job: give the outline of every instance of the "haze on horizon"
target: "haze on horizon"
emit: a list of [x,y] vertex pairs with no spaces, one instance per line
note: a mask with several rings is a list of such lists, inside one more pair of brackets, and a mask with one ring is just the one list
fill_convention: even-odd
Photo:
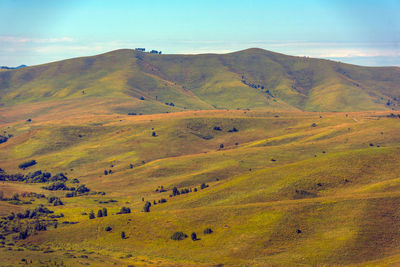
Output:
[[150,3],[144,1],[62,0],[58,1],[42,0],[38,1],[16,0],[2,0],[0,4],[0,15],[5,23],[0,29],[0,65],[15,66],[23,64],[34,65],[73,57],[94,55],[116,49],[142,47],[159,50],[169,54],[227,53],[252,47],[257,47],[286,54],[331,59],[354,64],[372,66],[400,66],[400,1],[390,0],[319,1],[315,0],[295,1],[290,0],[276,1],[255,0],[251,1],[210,1],[183,1],[175,0],[169,1],[155,0]]

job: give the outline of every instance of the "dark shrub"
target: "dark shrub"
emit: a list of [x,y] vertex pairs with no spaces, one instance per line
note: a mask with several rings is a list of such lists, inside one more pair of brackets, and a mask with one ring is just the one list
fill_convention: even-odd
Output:
[[102,210],[98,210],[97,217],[103,217],[103,215]]
[[202,183],[200,188],[203,189],[205,189],[206,188],[210,186],[204,183]]
[[90,211],[89,215],[89,219],[94,219],[95,217],[93,210],[91,211]]
[[76,190],[77,192],[82,194],[90,191],[90,189],[89,189],[83,184],[79,186]]
[[173,190],[173,196],[180,195],[180,193],[178,189],[176,188],[178,187],[174,187]]
[[197,236],[195,232],[192,232],[191,237],[192,241],[196,241],[197,240]]
[[204,234],[209,234],[213,233],[213,232],[211,228],[207,228],[204,230]]
[[131,213],[131,211],[129,207],[123,207],[119,210],[121,211],[116,214],[126,214]]
[[151,203],[147,201],[144,206],[143,209],[144,212],[150,212]]
[[182,232],[175,232],[171,237],[172,240],[176,240],[177,241],[182,240],[188,237],[187,236],[187,235]]
[[6,142],[7,142],[8,138],[8,137],[0,135],[0,144]]
[[107,215],[107,208],[103,208],[102,211],[103,216],[106,217]]
[[36,160],[32,160],[22,163],[18,166],[20,169],[24,169],[32,166],[37,164]]
[[121,232],[121,238],[124,239],[126,238],[125,232]]
[[113,229],[109,226],[108,225],[105,229],[105,231],[111,231]]

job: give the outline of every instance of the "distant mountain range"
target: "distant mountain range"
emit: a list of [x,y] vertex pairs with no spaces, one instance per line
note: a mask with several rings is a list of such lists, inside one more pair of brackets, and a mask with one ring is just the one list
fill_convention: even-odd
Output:
[[[123,113],[130,112],[154,113],[179,111],[186,109],[264,109],[283,110],[328,111],[398,110],[400,106],[400,67],[363,67],[328,60],[289,56],[260,49],[253,48],[228,54],[172,55],[151,54],[128,49],[118,50],[95,56],[70,59],[51,63],[0,72],[0,104],[7,106],[22,103],[73,99],[79,101],[92,97],[101,98],[108,101],[113,101],[115,110]],[[124,102],[124,107],[117,107],[119,102]]]
[[15,67],[1,66],[0,65],[0,69],[8,69],[6,70],[13,69],[18,69],[23,68],[28,66],[26,65],[22,65]]

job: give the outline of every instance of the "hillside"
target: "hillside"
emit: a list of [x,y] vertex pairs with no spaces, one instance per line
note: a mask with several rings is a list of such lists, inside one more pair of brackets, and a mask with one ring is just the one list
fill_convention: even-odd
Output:
[[[69,179],[66,184],[72,186],[71,179],[76,178],[95,194],[64,197],[69,191],[50,191],[42,188],[52,183],[2,182],[0,188],[9,198],[15,193],[31,192],[60,197],[64,205],[54,206],[45,199],[23,198],[18,206],[12,201],[0,201],[0,215],[6,215],[42,204],[64,217],[57,219],[59,225],[30,236],[25,240],[18,240],[18,234],[8,235],[0,253],[6,264],[13,265],[23,259],[33,260],[33,264],[53,264],[109,266],[110,264],[144,266],[212,266],[223,263],[227,266],[311,265],[399,264],[400,258],[399,213],[397,207],[400,202],[399,179],[398,175],[400,119],[385,112],[326,113],[244,111],[220,111],[208,110],[138,116],[73,114],[61,117],[57,113],[37,115],[29,122],[21,121],[0,124],[3,134],[12,134],[7,142],[0,144],[0,167],[10,174],[19,173],[26,175],[39,170],[55,173],[64,172]],[[102,208],[108,208],[108,217],[89,219],[88,214]],[[182,241],[170,240],[175,231],[184,231],[189,237]],[[37,164],[24,170],[18,168],[19,164],[34,159]],[[179,191],[191,188],[192,192],[171,197],[173,187],[177,187]],[[152,202],[150,213],[141,212],[146,201]],[[133,211],[129,214],[116,214],[124,205]],[[190,241],[190,232],[197,232],[198,241]],[[212,234],[203,234],[203,229],[212,228]],[[152,204],[163,198],[166,203]],[[121,239],[122,230],[128,238]],[[204,182],[208,187],[199,189]],[[20,204],[28,199],[32,203]],[[162,187],[166,192],[157,191]],[[95,193],[105,191],[105,195]]]
[[0,72],[0,266],[13,266],[29,264],[35,266],[356,266],[384,266],[400,264],[400,179],[398,169],[400,158],[400,114],[397,110],[400,91],[400,68],[369,68],[316,59],[290,57],[256,48],[224,55],[152,55],[129,50],[119,50],[93,57],[79,58]]
[[39,110],[50,111],[49,103],[60,105],[71,103],[104,109],[104,112],[126,114],[130,112],[148,114],[204,109],[247,109],[295,111],[344,111],[387,110],[398,109],[400,97],[400,67],[384,67],[376,68],[351,65],[326,60],[288,56],[260,49],[250,49],[228,54],[178,55],[162,55],[145,53],[124,49],[90,57],[76,58],[47,64],[0,72],[0,104],[7,107],[21,105],[42,103],[45,107],[40,106]]

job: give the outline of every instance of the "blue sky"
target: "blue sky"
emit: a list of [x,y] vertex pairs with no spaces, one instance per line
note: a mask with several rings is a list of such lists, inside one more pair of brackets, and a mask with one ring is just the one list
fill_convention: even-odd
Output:
[[400,65],[400,1],[394,0],[346,0],[310,0],[294,1],[286,0],[274,1],[250,0],[246,1],[206,0],[197,1],[161,0],[146,1],[100,0],[0,0],[0,65],[15,66],[21,64],[34,65],[79,56],[93,55],[120,48],[144,47],[174,54],[223,53],[254,47],[258,47],[287,54],[334,59],[356,64],[376,66],[389,65]]

